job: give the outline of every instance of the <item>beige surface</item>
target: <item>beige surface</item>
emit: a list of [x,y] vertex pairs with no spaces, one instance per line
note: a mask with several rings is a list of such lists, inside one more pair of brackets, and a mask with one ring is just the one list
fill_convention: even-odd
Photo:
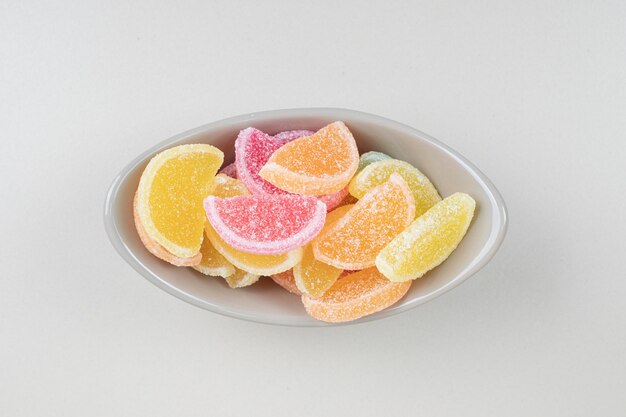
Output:
[[[622,2],[540,1],[375,2],[363,9],[360,2],[263,3],[223,2],[129,3],[3,1],[0,6],[0,124],[2,128],[0,230],[0,416],[214,415],[326,416],[342,414],[451,416],[620,415],[626,407],[626,335],[626,286],[623,249],[626,109],[626,13]],[[188,128],[236,114],[300,106],[339,106],[380,114],[421,129],[451,145],[483,169],[504,194],[512,220],[506,242],[492,263],[454,291],[404,314],[364,325],[326,329],[290,329],[245,323],[202,311],[166,294],[135,273],[111,248],[101,222],[102,196],[111,179],[128,160],[155,143]],[[324,401],[309,401],[311,391]]]

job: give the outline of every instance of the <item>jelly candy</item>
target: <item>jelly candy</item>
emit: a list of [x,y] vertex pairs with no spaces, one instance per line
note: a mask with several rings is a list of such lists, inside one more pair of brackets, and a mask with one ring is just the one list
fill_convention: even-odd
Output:
[[336,193],[318,196],[318,199],[323,202],[326,206],[329,213],[331,211],[340,205],[341,205],[348,195],[348,187],[344,187],[344,188],[337,192]]
[[340,269],[358,270],[367,268],[374,265],[375,258],[380,250],[411,223],[414,218],[415,206],[413,195],[405,181],[397,174],[392,174],[388,181],[372,189],[337,221],[317,236],[313,241],[313,248],[316,259]]
[[260,176],[280,189],[294,193],[316,195],[332,194],[339,191],[347,185],[358,168],[359,158],[358,150],[353,136],[343,122],[334,122],[321,129],[313,135],[300,138],[286,144],[275,151],[259,172]]
[[302,257],[302,249],[298,248],[283,254],[271,255],[262,255],[243,252],[236,249],[225,242],[215,231],[207,221],[205,233],[207,237],[215,248],[221,254],[236,267],[250,273],[258,275],[270,275],[279,273],[290,269],[298,263]]
[[410,287],[412,281],[402,282],[393,282],[388,280],[375,268],[368,268],[348,275],[340,279],[321,297],[316,299],[307,295],[302,295],[302,301],[308,314],[319,320],[333,323],[349,321],[380,311],[394,304],[406,294]]
[[420,277],[443,262],[456,248],[464,236],[472,220],[475,208],[475,201],[465,193],[455,193],[438,203],[417,219],[405,230],[390,242],[378,255],[376,259],[376,265],[382,274],[392,281],[403,281],[415,279]]
[[223,174],[236,179],[237,177],[237,172],[236,165],[234,162],[222,168],[219,172],[219,174]]
[[364,153],[360,156],[359,165],[357,172],[361,171],[367,166],[371,164],[382,160],[391,159],[391,157],[381,152],[374,151],[370,151]]
[[223,277],[224,278],[231,276],[235,273],[235,267],[222,255],[214,248],[209,239],[205,238],[202,243],[200,251],[202,258],[198,265],[193,266],[194,269],[206,275]]
[[134,220],[137,232],[143,244],[150,253],[158,258],[159,258],[176,266],[191,266],[198,265],[201,261],[202,255],[199,253],[193,257],[189,258],[179,258],[169,252],[147,235],[139,219],[136,208],[137,206],[136,202],[137,194],[135,194],[134,211]]
[[276,134],[272,137],[276,140],[285,143],[297,139],[301,137],[309,136],[315,134],[315,131],[305,130],[292,130],[288,131],[284,131]]
[[245,186],[242,181],[228,176],[224,174],[219,174],[215,176],[213,183],[213,189],[209,194],[221,198],[228,198],[237,196],[241,196],[250,195],[250,193]]
[[302,295],[295,283],[295,279],[293,275],[293,270],[291,269],[284,272],[276,274],[271,275],[270,277],[274,282],[288,291],[294,294],[298,295]]
[[241,251],[258,254],[279,254],[284,253],[308,243],[323,228],[326,212],[326,206],[314,197],[289,194],[277,195],[264,195],[243,196],[223,199],[212,196],[205,198],[204,205],[208,219],[212,226],[222,239],[235,248]]
[[245,271],[237,268],[233,274],[225,278],[225,282],[226,281],[230,288],[240,288],[244,287],[249,286],[257,282],[260,278],[260,276]]
[[304,247],[302,260],[293,269],[293,274],[297,287],[301,293],[309,295],[313,298],[317,298],[323,295],[336,281],[342,272],[342,270],[326,264],[315,259],[311,245],[309,244]]
[[392,173],[396,173],[402,176],[407,183],[414,195],[416,206],[416,217],[419,216],[435,204],[441,200],[437,191],[428,178],[416,168],[406,162],[393,159],[387,159],[381,161],[375,162],[367,166],[353,178],[349,186],[350,194],[357,198],[361,198],[372,188],[388,180]]
[[174,147],[157,154],[147,165],[141,177],[137,192],[136,209],[140,223],[149,237],[175,256],[181,258],[190,258],[196,256],[199,252],[203,236],[204,225],[206,218],[201,201],[210,193],[214,176],[223,160],[223,153],[212,145],[194,144]]
[[299,134],[306,134],[310,131],[293,131],[281,132],[279,138],[273,137],[257,129],[251,127],[241,131],[235,141],[236,167],[238,178],[243,181],[246,186],[252,194],[284,194],[286,192],[276,187],[259,176],[259,172],[274,152],[288,142],[297,138]]

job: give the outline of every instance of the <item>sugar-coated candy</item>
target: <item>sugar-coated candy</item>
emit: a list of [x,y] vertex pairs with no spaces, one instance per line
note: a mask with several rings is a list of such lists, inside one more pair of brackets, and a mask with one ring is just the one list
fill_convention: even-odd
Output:
[[200,251],[202,257],[200,263],[193,266],[194,269],[206,275],[213,276],[218,276],[224,278],[231,276],[235,273],[236,269],[224,256],[219,253],[211,243],[209,239],[205,237],[202,243]]
[[224,279],[231,288],[241,288],[249,286],[255,283],[260,279],[260,275],[253,274],[237,268],[233,274]]
[[376,256],[381,249],[410,224],[414,218],[415,206],[413,195],[405,181],[397,174],[392,174],[388,181],[372,189],[337,221],[329,227],[324,229],[313,241],[313,248],[315,256],[320,261],[340,269],[357,270],[364,269],[374,265]]
[[428,271],[442,263],[456,248],[465,235],[473,217],[476,203],[469,195],[462,193],[455,193],[438,203],[417,219],[405,230],[395,238],[376,256],[376,267],[391,281],[406,281],[421,277]]
[[381,152],[373,151],[369,151],[361,154],[359,162],[359,166],[357,172],[361,171],[367,166],[375,162],[387,159],[391,159],[390,156]]
[[276,187],[259,176],[259,172],[274,152],[287,143],[300,137],[299,134],[306,134],[310,131],[293,131],[281,132],[278,138],[270,135],[257,129],[250,127],[239,132],[235,144],[236,166],[237,178],[243,181],[246,186],[252,194],[282,194],[286,192]]
[[135,226],[141,241],[148,251],[153,255],[175,266],[192,266],[197,265],[201,262],[202,256],[200,252],[193,257],[189,258],[181,258],[174,255],[148,236],[138,216],[136,200],[137,198],[137,194],[135,194],[134,201],[134,220]]
[[223,174],[236,179],[237,177],[237,170],[236,165],[234,162],[229,164],[222,168],[219,172],[219,174]]
[[441,198],[430,180],[416,168],[406,162],[394,159],[387,159],[376,162],[374,162],[367,166],[352,179],[349,188],[350,194],[357,198],[361,198],[372,188],[386,181],[394,173],[400,174],[407,183],[414,195],[416,206],[416,217],[422,214],[431,207],[441,200]]
[[202,205],[202,201],[212,188],[214,177],[223,160],[223,152],[211,145],[199,144],[177,146],[166,150],[153,157],[142,174],[137,191],[136,205],[137,217],[146,233],[149,237],[175,256],[181,258],[193,258],[199,253],[203,235],[204,224],[206,219]]
[[334,193],[339,191],[347,185],[358,168],[359,156],[356,143],[350,131],[343,122],[334,122],[324,127],[313,135],[300,138],[285,144],[274,152],[259,173],[262,178],[283,190],[299,194],[321,195]]
[[303,249],[303,255],[302,259],[293,269],[293,274],[297,288],[303,293],[315,298],[322,296],[336,281],[341,274],[342,270],[329,265],[315,259],[313,251],[309,243]]
[[270,278],[277,284],[289,292],[296,295],[302,295],[295,282],[295,279],[293,275],[293,269],[292,269],[276,274],[271,275]]
[[223,240],[215,231],[207,221],[206,228],[206,236],[217,251],[236,267],[250,273],[258,275],[271,275],[283,272],[292,268],[302,259],[302,248],[297,248],[286,253],[272,255],[247,253],[234,248]]
[[368,268],[348,275],[340,279],[320,298],[314,298],[307,295],[302,295],[302,301],[308,314],[317,319],[322,321],[334,323],[354,320],[379,311],[391,306],[403,297],[409,289],[412,281],[402,282],[393,282],[388,280],[375,268]]
[[212,226],[222,239],[235,248],[241,251],[258,254],[280,254],[302,246],[307,243],[316,236],[323,226],[326,213],[326,206],[315,197],[290,194],[276,195],[260,195],[242,196],[224,199],[211,196],[206,198],[204,204],[207,217]]

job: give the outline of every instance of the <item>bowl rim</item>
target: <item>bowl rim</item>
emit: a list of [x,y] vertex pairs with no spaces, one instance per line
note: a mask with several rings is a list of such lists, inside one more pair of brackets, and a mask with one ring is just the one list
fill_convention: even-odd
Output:
[[[224,316],[257,323],[297,327],[327,327],[358,324],[383,319],[407,311],[438,297],[456,287],[478,272],[492,259],[501,246],[508,229],[508,212],[503,197],[490,179],[468,159],[447,145],[420,130],[388,118],[360,111],[343,108],[325,107],[278,109],[244,114],[214,121],[180,133],[161,141],[140,154],[122,168],[109,186],[104,203],[104,226],[109,239],[117,252],[131,267],[150,282],[170,294],[192,305]],[[489,238],[479,253],[453,280],[429,293],[415,298],[402,305],[393,306],[376,313],[354,321],[339,323],[328,323],[316,320],[301,322],[274,320],[270,321],[252,314],[245,314],[198,298],[165,281],[145,267],[125,243],[116,225],[113,207],[117,199],[120,186],[131,171],[152,155],[176,142],[208,130],[248,121],[252,122],[262,119],[271,118],[307,116],[333,117],[340,121],[343,115],[361,118],[402,131],[425,140],[445,153],[466,169],[486,191],[494,211]]]

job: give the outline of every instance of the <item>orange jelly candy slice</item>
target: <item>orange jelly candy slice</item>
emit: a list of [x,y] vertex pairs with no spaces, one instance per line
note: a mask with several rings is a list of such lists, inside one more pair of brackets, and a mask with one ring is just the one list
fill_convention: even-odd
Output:
[[333,323],[349,321],[380,311],[394,304],[406,294],[410,287],[412,281],[400,282],[393,282],[384,277],[376,268],[370,268],[347,275],[340,279],[320,298],[314,298],[307,295],[302,295],[302,301],[308,314],[319,320]]
[[347,185],[357,170],[359,163],[359,155],[356,143],[351,133],[343,122],[338,121],[330,124],[320,130],[313,135],[300,138],[286,144],[275,151],[259,173],[262,178],[279,188],[292,193],[302,194],[321,195],[336,193]]
[[355,270],[364,269],[374,265],[376,256],[381,249],[408,226],[414,218],[415,204],[413,194],[404,180],[400,175],[393,173],[388,181],[372,189],[337,221],[322,230],[312,243],[315,258],[322,262],[340,269]]

